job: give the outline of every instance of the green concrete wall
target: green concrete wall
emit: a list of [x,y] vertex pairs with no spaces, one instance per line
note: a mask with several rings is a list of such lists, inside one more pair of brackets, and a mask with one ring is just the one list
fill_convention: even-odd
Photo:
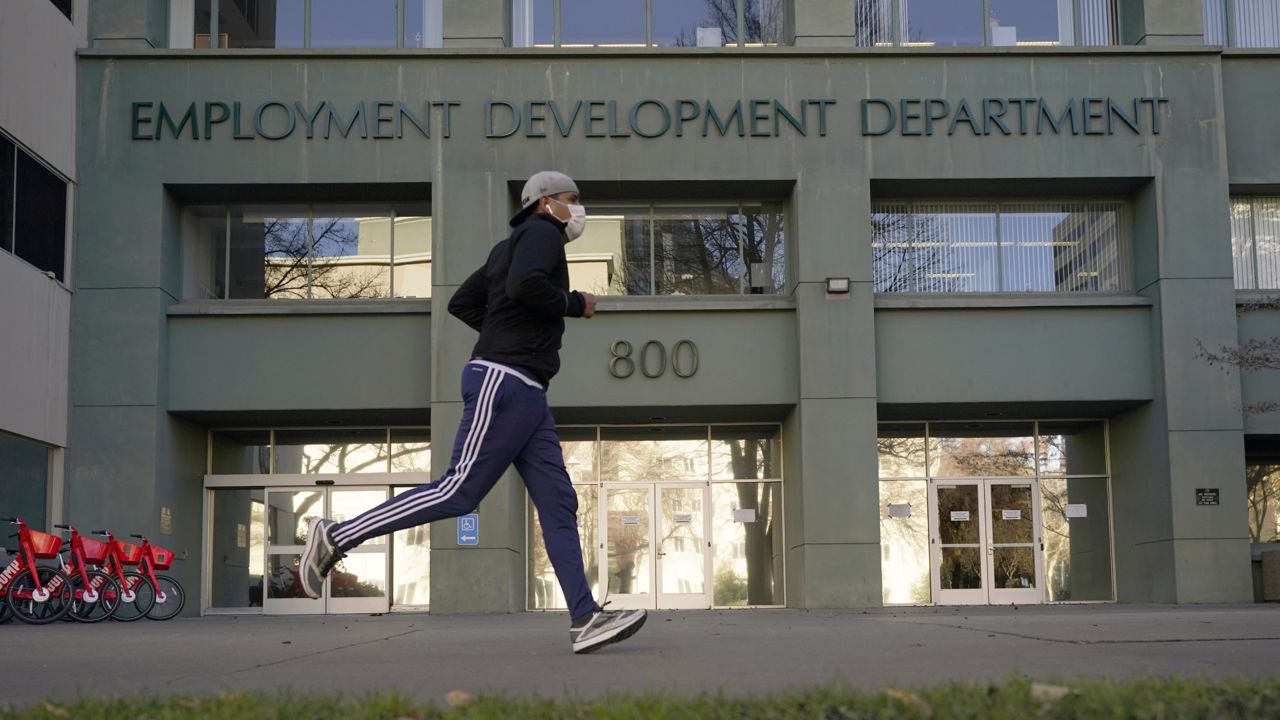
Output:
[[[901,413],[993,399],[1090,403],[1125,399],[1132,409],[1115,418],[1116,553],[1122,600],[1244,600],[1248,574],[1243,525],[1227,515],[1243,491],[1238,381],[1194,360],[1194,339],[1230,341],[1236,337],[1229,244],[1208,241],[1226,227],[1228,179],[1220,56],[1213,52],[1121,49],[855,52],[775,49],[767,52],[439,52],[411,54],[85,53],[80,62],[81,162],[79,285],[73,308],[78,357],[73,363],[73,443],[68,484],[71,505],[142,524],[155,520],[114,497],[122,492],[154,494],[166,503],[197,495],[203,456],[190,421],[169,421],[169,411],[260,410],[295,401],[269,392],[259,401],[235,394],[278,376],[246,347],[326,349],[307,328],[312,316],[204,317],[171,308],[183,296],[178,212],[205,187],[252,183],[244,195],[278,184],[429,183],[433,219],[432,312],[367,318],[355,332],[391,379],[414,387],[413,403],[429,400],[435,447],[450,446],[461,409],[457,378],[476,335],[444,312],[450,295],[506,232],[514,184],[543,167],[561,168],[598,191],[586,203],[625,199],[679,202],[699,183],[757,182],[766,200],[783,200],[790,216],[788,297],[754,306],[693,298],[610,301],[596,319],[569,322],[564,372],[551,389],[555,404],[598,422],[701,407],[721,421],[746,408],[786,422],[788,603],[800,607],[860,607],[880,603],[875,436],[879,405],[891,400]],[[953,308],[875,310],[868,215],[876,181],[952,180],[947,193],[964,195],[967,181],[980,181],[988,193],[1026,194],[1028,180],[1133,200],[1137,295],[1090,307],[982,308],[967,298]],[[784,126],[777,137],[690,132],[683,137],[560,137],[548,121],[548,137],[485,138],[483,111],[487,99],[616,99],[623,109],[643,98],[711,100],[724,110],[737,100],[834,98],[822,136],[812,106],[806,136]],[[333,103],[347,117],[359,102],[456,100],[450,138],[443,138],[441,109],[433,109],[431,138],[305,137],[301,127],[284,140],[232,139],[231,122],[216,126],[213,139],[132,140],[131,102],[164,102],[171,110],[206,101]],[[1158,136],[1147,117],[1141,134],[977,134],[964,125],[953,135],[861,135],[859,98],[1043,98],[1056,105],[1087,96],[1124,98],[1164,96]],[[434,528],[433,608],[438,612],[516,610],[524,605],[524,511],[519,479],[508,477],[482,505],[482,546],[454,548],[451,522]],[[697,342],[702,362],[696,377],[618,380],[606,374],[613,341],[686,340]],[[1193,507],[1190,492],[1210,470],[1223,480],[1223,514]],[[949,361],[955,382],[908,381],[932,364]],[[852,293],[826,297],[826,277],[849,277]],[[326,398],[318,414],[361,402],[345,392]],[[431,359],[415,366],[403,348],[427,344]],[[1006,356],[1022,342],[1033,362],[1018,365]],[[345,349],[327,360],[341,367],[357,360]],[[435,452],[434,470],[443,472],[448,454]],[[949,336],[956,352],[927,340]]]

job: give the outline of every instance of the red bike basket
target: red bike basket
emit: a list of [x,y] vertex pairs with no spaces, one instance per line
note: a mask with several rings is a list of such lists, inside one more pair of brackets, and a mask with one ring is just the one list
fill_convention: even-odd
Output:
[[109,549],[109,545],[104,542],[87,538],[80,538],[81,550],[87,563],[99,565],[105,563]]
[[174,553],[170,550],[152,545],[148,547],[151,563],[156,570],[166,570],[170,568],[174,558]]
[[28,535],[35,557],[41,559],[51,559],[57,557],[63,541],[61,537],[33,530],[29,530]]
[[135,565],[139,564],[142,558],[142,547],[117,540],[112,543],[121,556],[123,564],[128,565]]

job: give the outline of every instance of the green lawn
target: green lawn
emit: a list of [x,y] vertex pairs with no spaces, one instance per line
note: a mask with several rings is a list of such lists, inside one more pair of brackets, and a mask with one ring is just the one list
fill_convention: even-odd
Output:
[[461,707],[450,707],[443,697],[436,703],[413,702],[393,694],[337,696],[313,695],[297,696],[249,693],[114,700],[84,699],[73,702],[46,702],[19,709],[0,706],[0,718],[151,719],[222,718],[240,720],[259,718],[371,718],[397,720],[402,718],[547,719],[591,718],[653,720],[734,719],[745,718],[838,720],[842,718],[988,718],[1013,720],[1071,718],[1217,719],[1280,720],[1280,678],[1230,681],[1170,679],[1065,682],[1059,685],[1041,685],[1016,677],[997,685],[944,684],[925,688],[860,691],[839,684],[752,698],[726,698],[718,696],[624,695],[581,701],[482,696]]

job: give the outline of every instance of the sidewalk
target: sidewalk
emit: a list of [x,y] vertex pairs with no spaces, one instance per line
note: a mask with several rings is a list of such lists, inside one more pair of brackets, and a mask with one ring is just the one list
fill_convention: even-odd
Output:
[[843,679],[863,687],[907,687],[951,680],[984,682],[1020,672],[1041,679],[1152,674],[1200,677],[1275,676],[1280,668],[1280,605],[1160,606],[1088,605],[1009,608],[908,608],[844,611],[759,610],[656,612],[636,637],[588,656],[573,656],[568,648],[566,615],[534,613],[482,616],[407,615],[303,617],[213,617],[127,624],[25,626],[13,623],[0,627],[0,700],[18,704],[85,693],[123,695],[143,691],[166,693],[285,688],[302,692],[395,688],[416,698],[440,701],[450,689],[518,694],[591,696],[613,691],[723,691],[737,696]]

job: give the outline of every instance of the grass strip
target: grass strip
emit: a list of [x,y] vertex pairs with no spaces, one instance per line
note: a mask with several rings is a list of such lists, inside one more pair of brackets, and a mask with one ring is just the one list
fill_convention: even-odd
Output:
[[889,688],[875,692],[838,683],[754,697],[728,697],[718,694],[684,696],[673,694],[619,694],[590,699],[526,698],[450,693],[449,702],[419,702],[394,692],[341,695],[237,692],[190,696],[143,696],[128,698],[82,698],[71,701],[46,701],[19,708],[0,704],[0,720],[113,720],[126,717],[136,720],[186,720],[190,718],[240,720],[288,718],[328,719],[427,720],[553,719],[650,720],[775,720],[916,719],[935,720],[968,719],[1020,720],[1116,719],[1205,720],[1280,720],[1280,677],[1229,680],[1170,678],[1068,681],[1048,686],[1023,677],[1011,677],[999,684],[943,684],[922,688]]

